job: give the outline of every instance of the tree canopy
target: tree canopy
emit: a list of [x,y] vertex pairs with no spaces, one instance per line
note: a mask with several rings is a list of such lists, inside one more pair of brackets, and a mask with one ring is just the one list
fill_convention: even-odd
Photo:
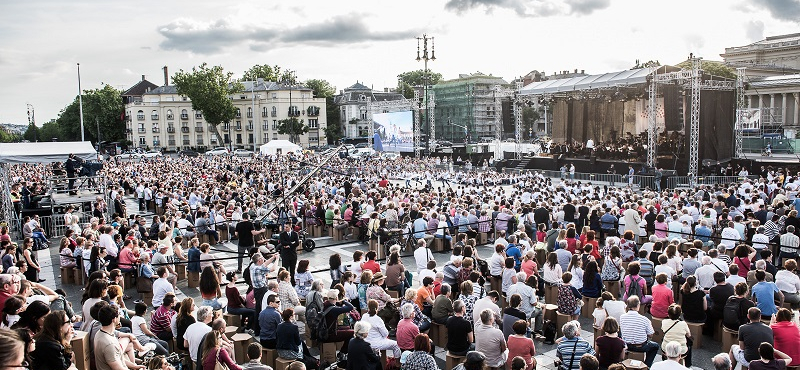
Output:
[[[737,78],[735,69],[727,66],[723,63],[719,62],[701,60],[701,68],[705,74],[732,79],[736,79]],[[677,67],[684,68],[691,68],[691,60],[686,60],[676,65]]]
[[242,84],[232,79],[233,72],[225,72],[221,66],[209,67],[205,62],[198,67],[193,67],[190,72],[181,70],[173,76],[173,81],[179,94],[187,96],[191,100],[193,109],[202,112],[204,118],[212,127],[212,131],[220,143],[224,143],[217,126],[222,123],[230,122],[236,116],[236,108],[229,96],[245,90]]
[[255,81],[260,78],[266,81],[270,81],[291,84],[297,84],[297,80],[295,71],[283,68],[277,65],[271,66],[265,64],[263,65],[255,65],[246,71],[244,73],[241,81]]
[[[104,85],[101,89],[83,90],[84,135],[86,140],[96,142],[100,140],[109,141],[125,140],[124,108],[120,91],[109,85]],[[81,139],[80,113],[80,104],[77,95],[74,100],[61,111],[57,120],[46,123],[39,131],[39,141],[50,141],[53,137],[63,141],[75,141]],[[100,131],[98,136],[98,126]]]
[[296,144],[299,140],[299,136],[304,134],[309,131],[309,127],[304,124],[304,120],[300,119],[299,121],[296,117],[291,117],[286,119],[278,121],[277,130],[279,134],[285,135],[289,135],[290,141]]
[[642,64],[638,58],[635,62],[635,65],[630,69],[637,69],[646,68],[657,67],[661,66],[661,63],[657,60],[650,60],[643,63]]
[[[398,75],[398,80],[397,91],[408,99],[412,99],[414,96],[414,86],[422,86],[425,82],[425,72],[422,68],[414,71],[404,72]],[[435,85],[443,79],[441,73],[429,72],[429,79],[428,85],[431,86]]]

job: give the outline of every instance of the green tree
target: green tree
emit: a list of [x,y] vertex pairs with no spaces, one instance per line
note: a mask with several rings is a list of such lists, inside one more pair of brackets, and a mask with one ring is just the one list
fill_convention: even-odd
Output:
[[315,97],[321,98],[325,98],[326,102],[326,125],[324,131],[328,144],[335,144],[342,136],[342,129],[340,121],[340,112],[334,101],[334,96],[337,89],[327,81],[318,79],[312,79],[307,81],[303,84],[313,90]]
[[53,119],[43,124],[43,125],[39,130],[39,141],[51,141],[54,139],[68,140],[63,138],[59,124],[57,120]]
[[[124,109],[120,91],[109,85],[104,85],[101,89],[83,90],[84,135],[85,140],[96,142],[100,139],[108,141],[117,141],[125,138],[125,124],[123,120],[123,113]],[[54,134],[61,141],[75,141],[81,139],[80,108],[80,102],[77,96],[73,101],[61,111],[57,120],[56,130],[47,132],[51,135]],[[44,135],[43,129],[39,131],[39,141],[49,141],[50,137]],[[98,126],[100,136],[98,139]]]
[[309,127],[304,124],[304,120],[299,120],[295,117],[291,117],[286,119],[278,121],[277,130],[279,134],[285,135],[289,135],[290,141],[296,144],[299,140],[299,136],[305,134],[309,131]]
[[22,138],[31,142],[37,142],[41,140],[41,135],[40,137],[39,129],[34,123],[30,123],[28,127],[22,137]]
[[643,63],[642,64],[638,58],[635,62],[635,65],[630,69],[637,69],[646,68],[657,67],[661,66],[660,62],[657,60],[650,60],[646,62]]
[[522,111],[522,124],[524,132],[522,133],[526,136],[530,139],[534,136],[529,133],[536,130],[536,124],[540,117],[540,114],[534,108],[530,107],[525,107]]
[[[703,60],[701,63],[701,68],[705,74],[732,79],[736,79],[737,78],[735,69],[727,66],[724,63],[712,61],[707,61]],[[688,60],[677,64],[676,67],[691,69],[691,62]]]
[[245,71],[241,80],[244,81],[255,81],[259,78],[268,81],[278,82],[293,85],[298,83],[295,71],[283,68],[277,65],[273,66],[266,65],[255,65],[246,71]]
[[193,67],[190,72],[181,70],[173,76],[173,81],[179,94],[187,96],[192,101],[192,109],[202,112],[205,119],[211,126],[212,131],[220,143],[224,142],[218,130],[218,124],[229,122],[236,116],[236,109],[232,102],[230,96],[244,90],[243,84],[232,79],[233,72],[225,72],[221,66],[209,67],[205,62],[198,67]]
[[[422,69],[413,71],[405,72],[398,75],[398,80],[397,91],[408,99],[412,99],[414,96],[414,86],[423,86],[425,82],[425,71]],[[435,85],[442,80],[442,75],[439,73],[429,72],[429,80],[428,85],[431,86]]]

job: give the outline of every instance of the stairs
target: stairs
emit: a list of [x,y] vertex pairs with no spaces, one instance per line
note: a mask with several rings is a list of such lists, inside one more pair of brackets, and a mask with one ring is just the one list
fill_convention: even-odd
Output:
[[531,160],[531,158],[522,158],[517,164],[515,167],[515,169],[521,171],[526,170]]

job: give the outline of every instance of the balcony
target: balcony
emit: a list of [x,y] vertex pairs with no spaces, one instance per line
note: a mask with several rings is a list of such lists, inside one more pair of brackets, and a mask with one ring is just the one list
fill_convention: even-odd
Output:
[[176,141],[174,140],[168,140],[168,145],[170,146],[174,146],[176,145]]
[[198,139],[200,140],[197,140],[197,145],[204,145],[204,143],[202,139]]
[[189,133],[190,131],[189,127],[181,127],[181,132],[184,133]]
[[242,127],[241,125],[237,125],[236,127],[235,125],[235,131],[242,131]]
[[247,131],[253,131],[253,127],[254,128],[252,124],[250,124],[245,127],[247,127]]
[[196,119],[202,119],[202,114],[200,113],[196,113],[195,116]]
[[152,114],[154,115],[151,115],[151,120],[158,120],[159,118],[160,117],[156,114]]
[[170,127],[167,128],[167,132],[170,133],[174,133],[175,131],[175,127],[170,126]]
[[141,121],[145,120],[145,116],[143,115],[137,115],[137,120]]
[[263,124],[262,126],[262,130],[266,130],[265,131],[269,129],[269,125],[267,124]]
[[245,115],[247,115],[247,118],[252,118],[253,116],[252,112],[249,112]]
[[273,111],[271,114],[271,117],[277,117],[277,112]]
[[262,112],[262,117],[268,117],[268,112]]
[[158,133],[160,132],[160,128],[158,127],[153,127],[152,130],[153,133]]
[[146,131],[147,130],[143,127],[139,127],[138,130],[139,133],[145,133]]
[[154,140],[153,145],[155,147],[161,146],[160,145],[160,141],[156,140]]
[[174,119],[174,115],[168,115],[165,117],[169,120],[173,120]]
[[190,141],[188,140],[183,140],[182,142],[184,146],[190,145]]
[[203,127],[195,127],[195,132],[203,132]]
[[188,114],[182,114],[180,115],[182,120],[188,120],[189,118]]

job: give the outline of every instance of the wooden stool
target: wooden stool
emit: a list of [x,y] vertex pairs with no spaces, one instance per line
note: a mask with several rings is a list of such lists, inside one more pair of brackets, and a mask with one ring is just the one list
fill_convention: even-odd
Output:
[[738,344],[738,332],[728,329],[724,327],[721,327],[722,337],[722,349],[721,347],[722,352],[729,352],[730,348],[733,344]]
[[230,326],[236,327],[241,326],[241,317],[238,315],[231,314],[227,313],[223,313],[223,317],[227,325]]
[[446,348],[448,340],[448,334],[446,326],[444,325],[433,322],[431,328],[432,335],[432,339],[437,347]]
[[488,233],[483,233],[483,232],[478,234],[478,239],[477,241],[479,245],[482,245],[487,244],[488,240]]
[[703,323],[694,323],[686,322],[690,330],[690,332],[693,338],[693,349],[701,348],[702,344],[702,337]]
[[274,368],[276,365],[277,354],[277,350],[276,349],[272,349],[262,348],[262,352],[261,363],[265,365],[270,366]]
[[187,278],[187,265],[182,263],[175,265],[176,272],[178,281],[179,280],[183,280]]
[[646,357],[646,353],[642,352],[638,352],[626,351],[626,359],[633,360],[637,360],[642,362],[644,361]]
[[211,244],[209,240],[210,239],[208,235],[206,234],[197,234],[196,237],[197,237],[200,244],[201,246],[204,242],[205,243]]
[[[237,334],[239,328],[240,327],[231,325],[227,325],[225,331],[225,336],[230,340],[232,340],[233,335]],[[246,347],[245,349],[245,355],[246,353]]]
[[322,227],[319,225],[311,225],[308,227],[310,235],[313,238],[317,238],[322,236]]
[[247,362],[247,348],[249,344],[253,342],[253,338],[250,334],[242,333],[238,333],[233,335],[230,339],[234,342],[234,347],[235,359],[236,363],[243,363]]
[[602,328],[595,328],[593,327],[594,336],[594,340],[596,341],[598,337],[599,337],[605,334]]
[[188,287],[191,288],[195,288],[199,287],[200,272],[189,271],[188,274]]
[[592,314],[595,308],[598,298],[593,298],[584,296],[583,298],[584,306],[583,304],[581,315],[586,318],[593,318]]
[[221,227],[218,231],[220,241],[221,240],[230,240],[230,237],[227,226],[222,225],[225,227]]
[[147,306],[150,307],[152,306],[153,293],[151,292],[147,292],[149,293],[141,293],[142,297],[142,299]]
[[557,336],[559,337],[563,336],[562,326],[571,320],[571,315],[563,314],[559,312],[557,312],[556,324],[557,332]]
[[332,230],[331,234],[334,241],[339,241],[344,240],[344,229],[338,229],[332,226],[331,230]]
[[276,357],[274,369],[277,370],[284,370],[288,369],[289,365],[298,360],[289,359],[285,359],[280,357]]
[[660,345],[663,340],[664,333],[662,327],[663,318],[652,317],[650,318],[654,330],[654,334],[652,336],[652,340]]
[[446,354],[446,365],[445,369],[452,369],[456,367],[456,366],[464,361],[466,357],[464,356],[459,356],[451,354],[449,351]]
[[496,290],[494,291],[501,292],[502,290],[502,278],[500,277],[492,277],[494,276],[490,277],[490,284],[491,290]]
[[546,304],[544,308],[543,317],[543,319],[549,320],[553,322],[554,323],[556,323],[557,315],[557,310],[558,306],[554,304]]
[[77,285],[84,285],[84,280],[85,280],[83,272],[83,270],[77,267],[72,268],[73,278],[73,282]]
[[126,288],[133,287],[137,286],[136,285],[136,274],[133,272],[128,272],[124,273],[124,283]]
[[605,281],[603,282],[606,289],[608,291],[617,299],[620,297],[620,282],[617,280],[613,281]]
[[[638,360],[630,359],[631,358],[624,360],[622,363],[625,368],[625,369],[634,370],[647,370],[648,368],[643,362],[643,360]],[[644,357],[644,353],[641,353],[642,357]],[[634,361],[638,361],[636,363],[632,362]]]
[[432,251],[433,250],[435,252],[439,252],[444,251],[444,239],[442,238],[434,238]]
[[714,340],[717,341],[721,342],[722,340],[722,319],[715,319],[712,323],[711,327],[714,331],[713,336]]
[[61,279],[62,286],[63,285],[72,284],[74,281],[74,276],[72,271],[70,267],[60,267]]
[[333,363],[337,361],[337,348],[341,348],[342,342],[336,342],[338,343],[331,342],[326,343],[322,343],[322,350],[320,356],[320,361],[326,361],[329,363]]
[[90,361],[89,336],[87,332],[76,330],[74,330],[75,335],[71,340],[71,345],[75,360],[75,366],[79,369],[89,369]]
[[545,303],[550,304],[555,304],[557,300],[558,292],[558,286],[556,285],[549,285],[545,282]]

